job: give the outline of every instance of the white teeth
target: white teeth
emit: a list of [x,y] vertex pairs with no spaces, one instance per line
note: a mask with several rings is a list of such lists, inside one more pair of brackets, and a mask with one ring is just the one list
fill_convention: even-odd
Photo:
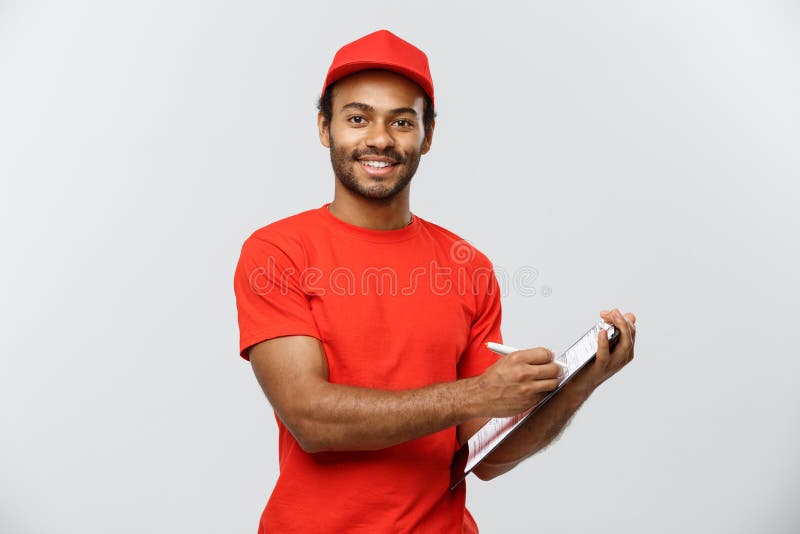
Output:
[[363,165],[369,166],[375,168],[383,168],[391,165],[390,163],[381,161],[366,160],[362,160],[359,162]]

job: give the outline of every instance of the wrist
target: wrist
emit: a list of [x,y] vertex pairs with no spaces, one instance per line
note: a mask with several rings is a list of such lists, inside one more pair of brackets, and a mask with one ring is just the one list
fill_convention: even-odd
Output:
[[561,394],[567,394],[574,399],[574,403],[579,405],[587,399],[601,383],[591,374],[591,367],[581,372],[568,383]]
[[485,398],[486,392],[480,381],[480,376],[470,378],[462,379],[456,382],[461,388],[460,402],[458,408],[460,416],[467,420],[479,417],[489,417],[490,415],[485,413],[489,401]]

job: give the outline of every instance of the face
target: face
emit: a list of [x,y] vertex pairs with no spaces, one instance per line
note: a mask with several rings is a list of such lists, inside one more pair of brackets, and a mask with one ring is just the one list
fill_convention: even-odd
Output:
[[350,193],[367,199],[389,201],[401,193],[408,194],[408,186],[417,169],[421,156],[430,149],[432,130],[426,135],[423,124],[424,93],[421,88],[405,77],[386,71],[364,71],[339,80],[334,87],[331,123],[327,124],[321,114],[318,120],[321,143],[330,149],[331,160],[336,178]]

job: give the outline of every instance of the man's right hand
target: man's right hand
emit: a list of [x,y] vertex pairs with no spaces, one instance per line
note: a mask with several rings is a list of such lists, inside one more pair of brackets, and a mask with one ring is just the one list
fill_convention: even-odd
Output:
[[501,358],[476,379],[485,410],[484,417],[507,417],[517,415],[538,403],[548,393],[558,386],[563,376],[561,367],[553,363],[554,355],[550,350],[543,347],[538,347],[514,352]]

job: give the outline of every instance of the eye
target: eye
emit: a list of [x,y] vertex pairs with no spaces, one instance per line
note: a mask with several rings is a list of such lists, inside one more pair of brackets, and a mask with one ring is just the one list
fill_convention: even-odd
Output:
[[363,116],[355,115],[348,118],[348,121],[353,124],[358,125],[362,125],[366,123],[366,119]]
[[413,122],[407,119],[399,119],[395,121],[395,123],[398,127],[405,128],[410,128],[414,126]]

